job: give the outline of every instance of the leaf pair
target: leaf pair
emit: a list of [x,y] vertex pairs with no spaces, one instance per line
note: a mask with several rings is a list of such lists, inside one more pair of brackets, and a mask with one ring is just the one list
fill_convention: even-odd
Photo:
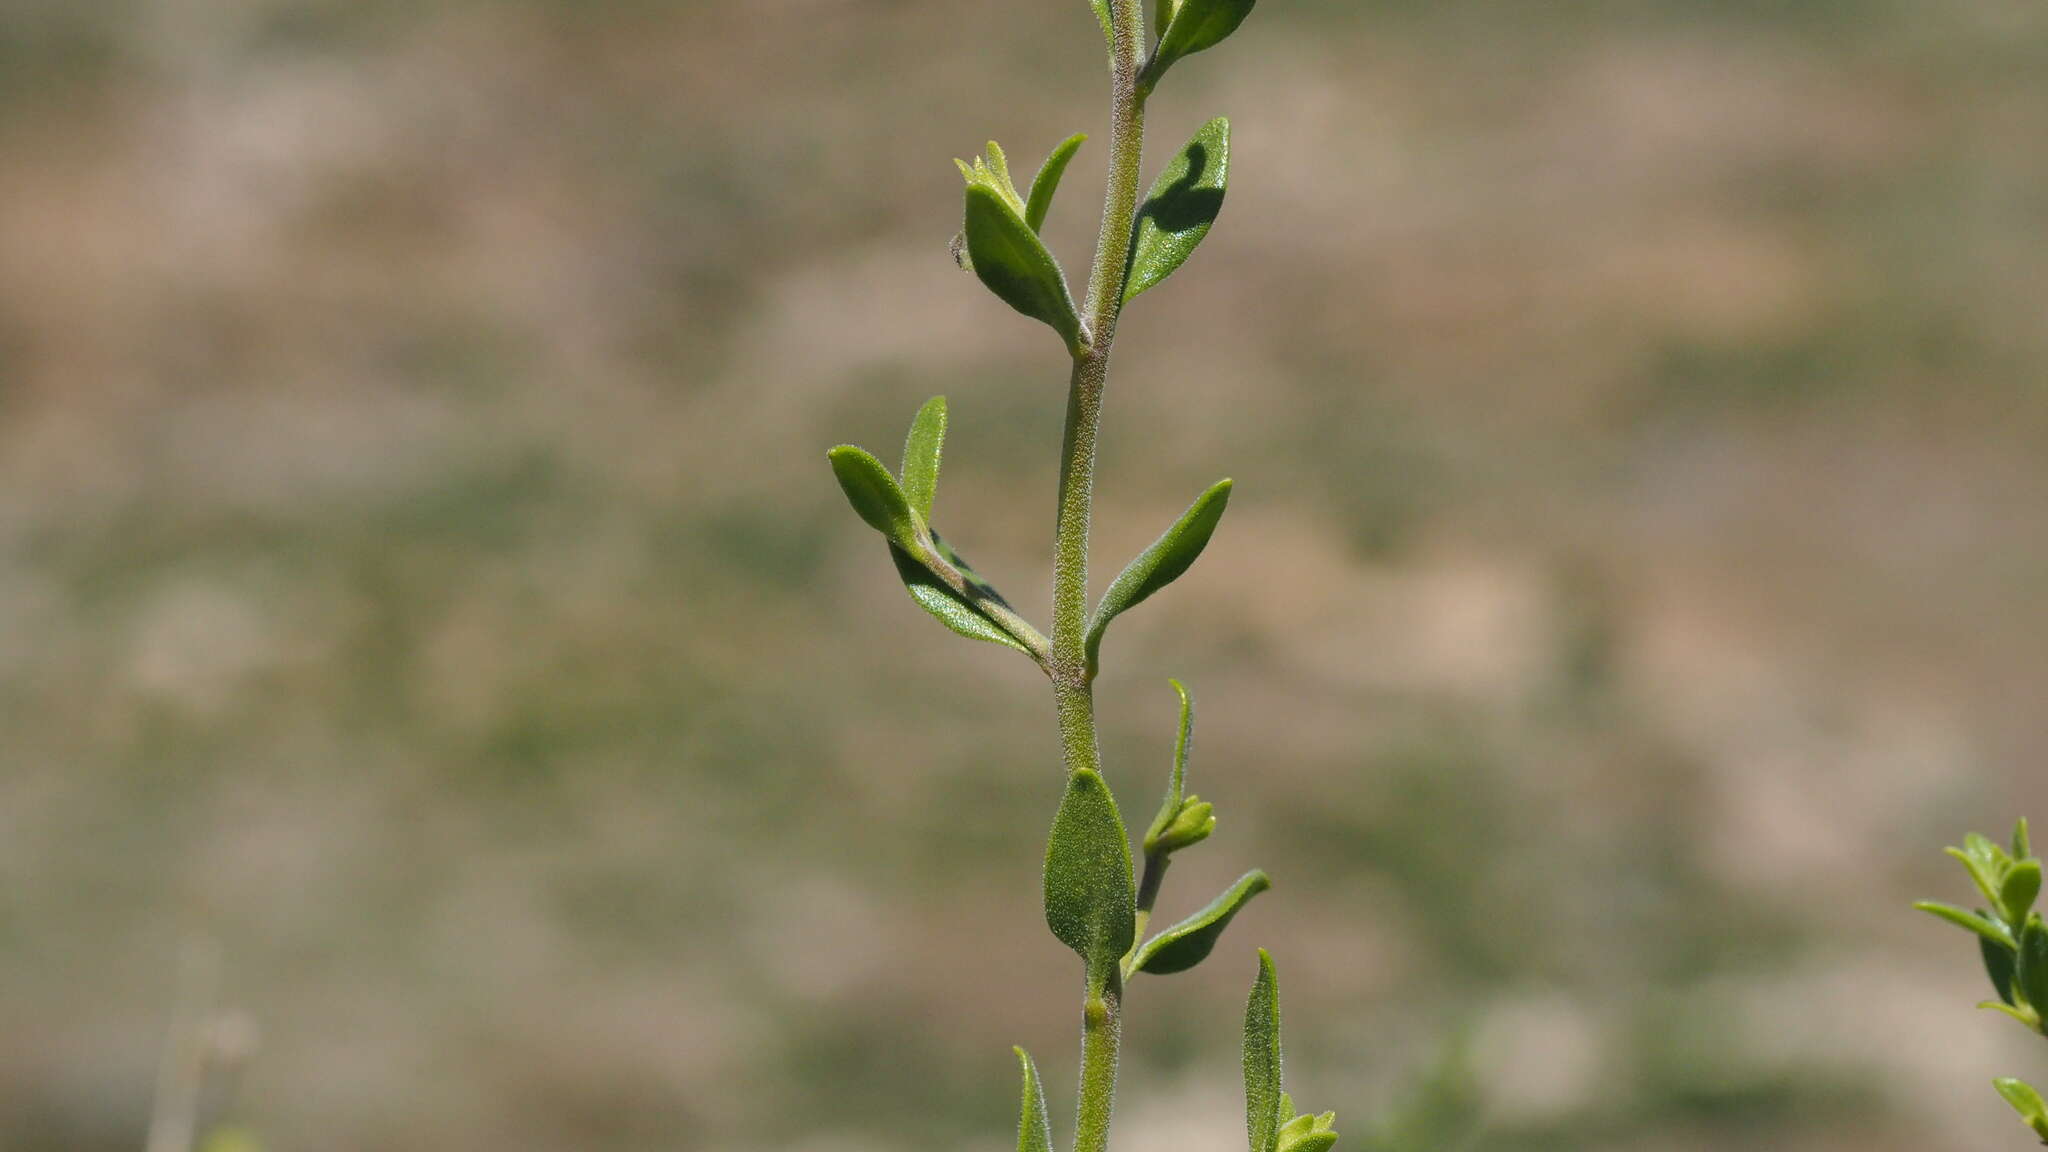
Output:
[[1028,199],[1017,191],[1008,168],[1006,155],[998,144],[990,140],[986,153],[971,164],[955,160],[966,182],[964,228],[954,247],[963,268],[971,269],[994,294],[1018,311],[1053,327],[1074,357],[1085,353],[1088,336],[1060,266],[1038,235],[1069,161],[1087,137],[1077,134],[1055,147],[1034,178]]
[[1247,1003],[1243,1036],[1243,1065],[1246,1099],[1247,1129],[1250,1152],[1326,1152],[1339,1138],[1334,1129],[1335,1112],[1295,1115],[1293,1102],[1282,1086],[1281,1018],[1276,974],[1270,954],[1260,948],[1258,972]]
[[906,440],[900,480],[867,451],[851,445],[837,446],[828,453],[835,474],[853,509],[888,541],[892,561],[911,599],[958,634],[1016,649],[1042,660],[1049,648],[1043,636],[1017,614],[1010,604],[928,525],[935,498],[947,420],[945,397],[933,397],[917,412]]

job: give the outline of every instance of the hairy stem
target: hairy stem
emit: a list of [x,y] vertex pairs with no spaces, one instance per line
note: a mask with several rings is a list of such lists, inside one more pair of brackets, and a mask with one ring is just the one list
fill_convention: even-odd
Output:
[[[1070,772],[1084,768],[1099,769],[1100,754],[1084,645],[1087,622],[1088,561],[1097,437],[1109,361],[1124,289],[1127,257],[1138,205],[1145,95],[1138,85],[1143,49],[1143,0],[1112,0],[1112,128],[1108,183],[1097,246],[1086,297],[1088,347],[1076,357],[1071,378],[1064,435],[1055,547],[1050,674],[1053,685],[1065,765]],[[1084,1000],[1084,1028],[1075,1152],[1106,1152],[1116,1084],[1121,1021],[1122,982],[1113,971],[1109,986]]]
[[1115,979],[1102,996],[1085,1002],[1079,1113],[1075,1141],[1075,1152],[1105,1152],[1114,1102],[1121,1026],[1121,979]]

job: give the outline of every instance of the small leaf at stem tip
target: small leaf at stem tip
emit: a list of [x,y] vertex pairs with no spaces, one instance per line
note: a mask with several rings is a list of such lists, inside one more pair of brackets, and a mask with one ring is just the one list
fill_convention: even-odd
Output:
[[1183,264],[1205,237],[1220,212],[1225,197],[1229,159],[1229,122],[1220,116],[1208,122],[1174,158],[1155,181],[1137,213],[1122,300],[1126,303],[1166,278]]
[[2027,820],[2023,817],[2017,821],[2012,839],[2012,854],[2015,859],[2024,859],[2032,856],[2028,824]]
[[1033,179],[1025,211],[1026,224],[1035,232],[1041,231],[1064,172],[1075,154],[1087,138],[1086,134],[1075,134],[1054,148]]
[[864,521],[900,547],[912,549],[917,546],[919,524],[903,491],[888,470],[870,453],[851,445],[840,445],[830,450],[828,455],[836,476],[851,505]]
[[2004,877],[2000,887],[1999,907],[2005,921],[2012,925],[2024,925],[2042,886],[2042,869],[2040,860],[2026,859],[2013,864]]
[[2043,1144],[2048,1144],[2048,1103],[2033,1087],[2017,1079],[2002,1078],[1994,1081],[1994,1086],[1999,1093],[2019,1114],[2021,1118],[2042,1140]]
[[[1304,1114],[1296,1116],[1279,1130],[1278,1152],[1326,1152],[1338,1141],[1338,1134],[1334,1130],[1335,1112],[1331,1111],[1316,1115]],[[1292,1111],[1288,1106],[1283,1112]]]
[[1035,1065],[1026,1050],[1015,1046],[1014,1051],[1020,1063],[1022,1081],[1018,1146],[1018,1152],[1051,1152],[1051,1146],[1048,1115],[1042,1087]]
[[1072,772],[1048,842],[1044,876],[1045,917],[1053,935],[1078,953],[1086,965],[1089,998],[1099,997],[1115,975],[1121,958],[1130,951],[1135,931],[1135,888],[1128,837],[1109,789],[1098,772],[1085,768]]
[[1019,312],[1050,325],[1059,335],[1071,354],[1079,355],[1085,348],[1080,318],[1058,263],[1023,218],[1022,210],[984,179],[968,184],[965,194],[965,244],[975,275],[999,298]]
[[2007,926],[1980,913],[1974,913],[1955,906],[1933,901],[1919,901],[1913,907],[2008,947],[2017,947],[2017,941]]
[[1145,836],[1144,851],[1149,855],[1154,851],[1157,841],[1180,814],[1183,804],[1186,765],[1191,742],[1193,715],[1192,699],[1184,685],[1179,680],[1168,680],[1179,699],[1179,720],[1172,767],[1165,796],[1159,809]]
[[1181,58],[1213,47],[1231,35],[1250,13],[1257,0],[1176,0],[1172,17],[1161,33],[1159,44],[1141,74],[1140,85],[1148,90]]
[[2009,1005],[2014,1003],[2014,988],[2017,965],[2017,953],[2015,949],[1979,936],[1980,952],[1986,972],[2001,1001]]
[[1997,905],[1999,884],[2002,878],[1995,864],[1975,856],[1963,849],[1948,847],[1943,851],[1963,864],[1977,887],[1993,905]]
[[2015,976],[2016,998],[2034,1009],[2038,1018],[2040,1013],[2048,1010],[2048,927],[2038,914],[2030,918],[2020,935]]
[[1141,947],[1130,966],[1133,972],[1143,971],[1157,975],[1170,974],[1188,970],[1207,958],[1230,921],[1253,897],[1271,887],[1271,881],[1263,871],[1255,870],[1246,874],[1197,913],[1164,930]]
[[1249,1152],[1276,1152],[1278,1134],[1282,1119],[1282,1074],[1281,1025],[1276,973],[1270,956],[1264,949],[1259,949],[1259,971],[1247,1002],[1244,1031],[1243,1054]]
[[1085,651],[1088,674],[1092,677],[1099,666],[1099,647],[1109,621],[1166,586],[1186,572],[1207,545],[1227,505],[1233,482],[1225,478],[1203,493],[1165,533],[1133,560],[1112,583],[1097,606],[1086,635]]
[[2002,863],[2010,860],[2003,848],[1981,834],[1973,832],[1966,834],[1964,850],[1971,857],[1987,863]]
[[[956,633],[971,639],[1000,644],[1029,654],[1031,650],[1022,637],[1014,636],[972,602],[963,599],[926,567],[893,543],[890,548],[891,559],[908,593],[917,604]],[[942,556],[974,586],[985,588],[999,604],[1002,599],[936,535],[932,539]]]
[[928,525],[931,519],[947,425],[947,400],[943,395],[931,397],[920,409],[914,418],[905,442],[901,472],[901,485],[908,502]]

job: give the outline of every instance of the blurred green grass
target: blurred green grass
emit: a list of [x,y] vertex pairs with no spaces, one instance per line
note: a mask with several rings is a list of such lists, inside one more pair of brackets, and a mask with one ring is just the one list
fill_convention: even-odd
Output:
[[[220,943],[231,1003],[259,1019],[265,1041],[231,1110],[278,1149],[1006,1147],[1012,1042],[1029,1045],[1065,1092],[1071,973],[1035,917],[1038,850],[1059,787],[1041,686],[1013,659],[953,642],[910,607],[828,481],[821,450],[845,439],[887,451],[925,395],[950,393],[955,417],[940,523],[1023,608],[1042,615],[1061,371],[1047,342],[951,270],[958,156],[992,134],[1024,154],[1101,120],[1101,78],[1085,6],[490,2],[139,4],[0,1],[0,771],[0,1148],[135,1147],[185,941]],[[2034,690],[2043,617],[2048,228],[2048,15],[2008,3],[1300,3],[1266,3],[1230,51],[1198,58],[1159,99],[1154,158],[1215,111],[1233,115],[1241,163],[1222,223],[1184,274],[1131,312],[1105,439],[1100,554],[1112,568],[1219,474],[1241,494],[1203,565],[1120,627],[1101,686],[1112,777],[1130,809],[1151,803],[1171,738],[1170,673],[1202,701],[1194,785],[1222,814],[1219,838],[1176,870],[1169,912],[1257,863],[1278,881],[1231,933],[1280,956],[1298,1095],[1337,1108],[1362,1145],[1461,1032],[1486,1104],[1482,1149],[1978,1149],[2015,1136],[1986,1083],[2032,1056],[1972,1013],[1971,958],[1903,907],[1953,886],[1934,848],[2048,800]],[[1248,973],[1228,947],[1204,969],[1135,994],[1121,1148],[1235,1148],[1233,1020]],[[1080,157],[1048,234],[1077,263],[1103,159]]]

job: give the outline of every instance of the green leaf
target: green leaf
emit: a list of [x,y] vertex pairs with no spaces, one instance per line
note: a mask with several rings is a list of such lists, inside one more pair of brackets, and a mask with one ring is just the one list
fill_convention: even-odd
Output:
[[1019,312],[1052,326],[1076,356],[1085,348],[1081,322],[1058,263],[1023,218],[1022,210],[986,181],[974,181],[965,188],[965,245],[976,275],[997,296]]
[[2040,860],[2026,859],[2012,865],[2001,882],[1998,905],[2007,923],[2013,925],[2024,924],[2042,887],[2042,870]]
[[1155,851],[1157,841],[1180,814],[1183,805],[1185,772],[1192,734],[1193,708],[1191,696],[1181,682],[1175,679],[1168,682],[1179,697],[1179,722],[1168,787],[1160,808],[1148,829],[1144,841],[1144,851],[1148,855]]
[[1018,1152],[1051,1152],[1048,1114],[1041,1083],[1033,1061],[1023,1048],[1015,1046],[1014,1051],[1020,1063],[1022,1081],[1018,1145]]
[[[1995,907],[1998,901],[1998,892],[2002,876],[1996,863],[1987,857],[1977,856],[1963,849],[1948,847],[1943,851],[1964,865],[1975,885]],[[1972,838],[1988,846],[1988,842],[1972,833]]]
[[2048,1010],[2048,927],[2039,915],[2030,918],[2020,936],[2015,977],[2015,990],[2018,1000],[2032,1007],[2038,1014]]
[[1252,10],[1257,0],[1177,0],[1176,9],[1139,81],[1141,87],[1150,89],[1178,59],[1215,46],[1234,32]]
[[1987,837],[1974,832],[1966,834],[1964,850],[1969,857],[1989,865],[2002,865],[2010,862],[2010,857],[2006,854],[2005,850]]
[[1997,1001],[1982,1001],[1975,1006],[1980,1009],[1997,1011],[2013,1018],[2030,1030],[2038,1030],[2041,1026],[2041,1018],[2031,1006],[2023,1004],[2011,1005]]
[[1282,1078],[1281,1025],[1276,973],[1269,953],[1259,949],[1259,971],[1247,1002],[1244,1031],[1243,1054],[1249,1152],[1276,1152],[1278,1134],[1282,1119]]
[[1088,673],[1091,677],[1098,668],[1101,639],[1110,621],[1175,580],[1189,568],[1208,543],[1228,502],[1233,481],[1226,479],[1218,482],[1199,497],[1175,524],[1131,562],[1111,584],[1096,609],[1087,631],[1085,647]]
[[[894,544],[890,547],[891,559],[908,593],[917,604],[952,630],[965,637],[1004,645],[1030,654],[1031,648],[986,614],[974,602],[962,598],[927,568]],[[991,586],[987,585],[940,537],[933,533],[933,543],[938,552],[975,587],[983,590],[997,603],[1007,605]]]
[[2007,926],[1980,913],[1974,913],[1955,906],[1933,901],[1919,901],[1913,907],[2008,947],[2017,947],[2017,942]]
[[1986,972],[2002,1002],[2010,1005],[2015,1003],[2014,988],[2017,964],[2016,950],[1987,938],[1979,937],[1981,955]]
[[1106,45],[1113,51],[1114,47],[1114,40],[1113,19],[1109,0],[1089,0],[1097,16]]
[[1220,116],[1204,125],[1154,182],[1136,217],[1123,297],[1125,303],[1166,278],[1184,262],[1208,232],[1221,209],[1225,195],[1229,158],[1229,122]]
[[1053,935],[1078,953],[1086,965],[1089,998],[1098,997],[1116,973],[1119,961],[1130,949],[1135,933],[1135,893],[1128,837],[1113,798],[1100,773],[1084,767],[1072,773],[1048,842],[1044,875],[1045,916]]
[[[1327,1152],[1337,1141],[1338,1135],[1334,1130],[1335,1113],[1331,1111],[1316,1115],[1297,1115],[1280,1129],[1277,1141],[1279,1152]],[[1292,1110],[1283,1107],[1283,1112]]]
[[1026,223],[1035,232],[1041,231],[1059,184],[1070,161],[1087,138],[1086,134],[1075,134],[1054,148],[1033,179],[1025,212]]
[[1178,5],[1178,0],[1154,0],[1151,26],[1155,33],[1162,32],[1170,26],[1176,9]]
[[934,396],[923,405],[914,418],[905,442],[901,472],[901,486],[907,501],[926,523],[930,522],[935,496],[947,423],[947,405],[945,396]]
[[2002,1078],[1994,1081],[1994,1086],[1999,1093],[2019,1114],[2022,1119],[2042,1140],[2044,1144],[2048,1144],[2048,1102],[2031,1086],[2016,1079]]
[[1138,951],[1130,967],[1133,972],[1142,971],[1160,975],[1180,972],[1194,967],[1209,955],[1229,922],[1251,898],[1271,887],[1270,879],[1263,871],[1255,870],[1247,873],[1198,912],[1156,935]]
[[2027,820],[2023,817],[2017,821],[2012,838],[2012,855],[2014,859],[2024,859],[2032,856],[2028,824]]
[[840,445],[830,450],[828,455],[836,476],[850,503],[862,519],[899,547],[912,550],[917,546],[919,524],[904,493],[888,470],[872,455],[853,445]]

